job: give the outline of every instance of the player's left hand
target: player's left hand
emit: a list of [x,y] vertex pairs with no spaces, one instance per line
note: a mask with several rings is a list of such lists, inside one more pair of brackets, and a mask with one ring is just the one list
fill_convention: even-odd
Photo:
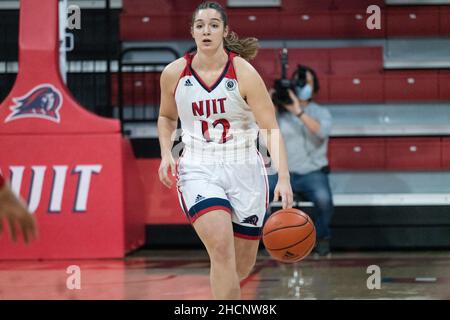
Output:
[[279,201],[280,196],[281,197],[282,205],[283,209],[292,208],[293,204],[293,192],[290,184],[290,180],[288,178],[284,179],[283,178],[279,178],[274,193],[274,201]]

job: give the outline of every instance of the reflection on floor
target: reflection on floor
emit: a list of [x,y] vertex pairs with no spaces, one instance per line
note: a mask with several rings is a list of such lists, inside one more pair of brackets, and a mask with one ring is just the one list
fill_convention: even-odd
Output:
[[[209,287],[209,261],[204,251],[198,250],[166,251],[150,250],[142,250],[118,260],[10,261],[0,261],[0,299],[186,299],[190,300],[203,299],[211,299]],[[261,250],[253,273],[241,283],[243,299],[450,299],[450,252],[418,252],[334,253],[332,257],[320,258],[311,256],[299,263],[287,265],[278,263],[270,259],[265,251]],[[81,289],[70,289],[80,280]],[[71,265],[78,268],[69,269]]]

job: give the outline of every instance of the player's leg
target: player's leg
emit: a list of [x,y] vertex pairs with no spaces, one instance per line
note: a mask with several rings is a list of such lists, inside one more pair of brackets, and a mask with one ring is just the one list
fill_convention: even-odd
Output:
[[233,209],[233,227],[235,239],[235,246],[237,270],[240,280],[244,279],[250,274],[254,267],[256,261],[261,233],[268,204],[269,192],[269,185],[267,180],[267,176],[262,159],[258,158],[254,163],[239,166],[238,170],[235,169],[228,173],[235,175],[234,185],[228,192],[228,196]]
[[234,237],[234,241],[236,260],[237,273],[240,281],[248,277],[251,273],[254,267],[256,261],[259,245],[260,240],[254,240],[246,239],[239,237]]
[[222,187],[215,180],[215,170],[213,165],[207,166],[189,161],[184,160],[179,162],[179,172],[177,184],[177,189],[179,196],[181,206],[192,224],[196,232],[206,248],[211,261],[210,272],[211,288],[214,299],[236,299],[240,298],[240,291],[239,282],[236,270],[236,263],[234,251],[233,229],[231,219],[232,207]]
[[211,264],[210,271],[210,277],[212,293],[215,299],[240,299],[240,292],[239,279],[236,270],[235,247],[233,239],[233,232],[230,213],[223,210],[215,210],[207,213],[196,219],[193,223],[194,228],[206,248],[209,255]]

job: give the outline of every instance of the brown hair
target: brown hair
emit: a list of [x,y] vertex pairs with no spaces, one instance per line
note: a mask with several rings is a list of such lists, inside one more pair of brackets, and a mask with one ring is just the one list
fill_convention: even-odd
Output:
[[[230,31],[224,39],[224,47],[228,50],[232,51],[236,53],[240,56],[248,61],[254,58],[257,54],[259,48],[258,39],[253,37],[244,38],[240,39],[235,32]],[[219,3],[211,1],[205,1],[198,6],[194,12],[192,16],[192,20],[191,24],[193,25],[197,14],[199,10],[208,9],[213,9],[219,12],[224,23],[224,29],[228,24],[228,18],[227,14],[225,10]]]

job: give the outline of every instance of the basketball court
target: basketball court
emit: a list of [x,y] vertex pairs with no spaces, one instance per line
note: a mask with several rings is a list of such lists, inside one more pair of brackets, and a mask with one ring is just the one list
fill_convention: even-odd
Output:
[[[124,300],[204,300],[211,299],[209,284],[209,261],[203,250],[144,250],[131,254],[124,259],[36,261],[30,262],[0,262],[0,299],[41,300],[79,299],[96,300],[111,299]],[[446,252],[362,252],[335,253],[329,258],[309,257],[300,263],[292,264],[282,264],[270,259],[266,253],[261,251],[254,270],[248,278],[241,283],[243,300],[285,300],[310,299],[314,300],[345,299],[450,299],[449,284],[450,254]],[[67,268],[72,265],[80,266],[81,273],[81,290],[68,290],[66,284],[68,277]],[[379,289],[368,289],[367,282],[370,275],[367,270],[370,265],[378,265],[381,270],[381,285]]]
[[[175,189],[168,190],[158,180],[160,154],[156,124],[159,105],[159,79],[163,66],[193,48],[188,32],[191,12],[200,1],[155,0],[151,6],[147,0],[101,0],[97,1],[19,0],[0,3],[2,19],[0,61],[0,151],[0,172],[11,181],[11,187],[27,201],[38,222],[40,239],[29,245],[11,243],[7,231],[0,236],[0,300],[211,300],[208,256],[181,209]],[[450,299],[450,0],[425,1],[377,0],[371,1],[307,0],[257,1],[251,7],[243,1],[220,0],[227,9],[239,35],[260,37],[262,46],[254,64],[268,86],[280,76],[280,50],[288,47],[291,73],[297,61],[313,66],[318,72],[323,88],[318,99],[333,115],[335,122],[329,144],[330,178],[336,212],[332,222],[331,254],[322,257],[314,253],[295,263],[282,263],[272,259],[262,244],[253,271],[241,284],[242,300],[435,300]],[[382,29],[368,30],[365,23],[368,5],[379,5],[382,15]],[[69,4],[81,9],[81,30],[67,30],[64,20]],[[296,196],[295,206],[314,218],[314,210],[310,202]],[[278,24],[281,31],[266,27],[260,21]],[[45,99],[45,107],[36,103],[36,97]],[[271,212],[280,209],[280,203],[272,203]],[[46,12],[45,21],[35,12]]]

